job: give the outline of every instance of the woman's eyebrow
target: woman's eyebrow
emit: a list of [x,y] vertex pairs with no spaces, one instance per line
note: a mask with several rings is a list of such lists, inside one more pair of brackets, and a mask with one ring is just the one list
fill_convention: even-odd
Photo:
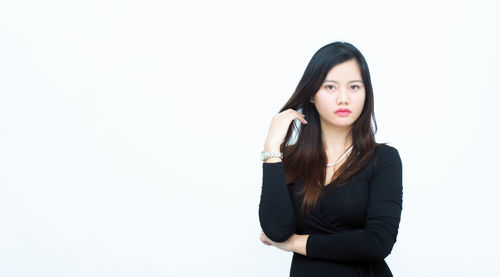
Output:
[[[327,82],[340,83],[338,81],[334,80],[326,80],[323,82]],[[353,81],[349,81],[348,83],[357,82],[362,82],[362,80],[351,80]]]

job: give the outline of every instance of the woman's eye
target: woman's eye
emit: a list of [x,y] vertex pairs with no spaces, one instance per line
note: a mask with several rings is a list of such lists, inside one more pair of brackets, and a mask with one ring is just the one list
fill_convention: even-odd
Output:
[[352,88],[357,87],[358,90],[359,88],[361,87],[357,85],[353,85],[353,86],[350,87]]
[[332,85],[327,85],[326,88],[330,90],[335,88],[334,87],[333,85]]

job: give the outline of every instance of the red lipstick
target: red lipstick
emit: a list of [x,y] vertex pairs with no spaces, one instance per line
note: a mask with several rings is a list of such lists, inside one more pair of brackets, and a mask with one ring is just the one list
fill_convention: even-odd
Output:
[[347,116],[352,112],[348,109],[338,109],[335,111],[335,115],[336,114],[343,117],[346,116]]

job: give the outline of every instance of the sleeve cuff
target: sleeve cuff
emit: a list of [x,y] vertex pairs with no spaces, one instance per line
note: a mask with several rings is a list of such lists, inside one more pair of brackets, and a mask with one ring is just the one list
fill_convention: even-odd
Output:
[[314,251],[313,251],[315,243],[316,243],[314,239],[314,234],[309,234],[306,244],[306,256],[311,259],[313,259],[315,258],[314,254],[315,255]]
[[268,166],[266,167],[278,166],[282,166],[283,164],[283,162],[281,161],[279,162],[269,163],[263,162],[263,166],[265,167]]

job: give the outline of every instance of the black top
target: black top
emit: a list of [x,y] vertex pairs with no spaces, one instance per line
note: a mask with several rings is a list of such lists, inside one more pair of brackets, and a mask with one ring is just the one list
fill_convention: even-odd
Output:
[[294,233],[301,235],[309,234],[306,247],[306,256],[294,252],[289,275],[293,277],[350,276],[393,276],[384,259],[390,254],[396,241],[402,208],[402,165],[398,150],[390,145],[378,144],[371,161],[346,185],[339,187],[325,186],[326,193],[319,199],[315,207],[307,217],[299,211],[304,197],[296,194],[303,185],[298,179],[289,184],[286,183],[284,167],[282,162],[274,163],[263,163],[263,176],[262,189],[259,207],[259,219],[263,232],[274,242],[284,242]]

